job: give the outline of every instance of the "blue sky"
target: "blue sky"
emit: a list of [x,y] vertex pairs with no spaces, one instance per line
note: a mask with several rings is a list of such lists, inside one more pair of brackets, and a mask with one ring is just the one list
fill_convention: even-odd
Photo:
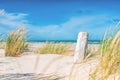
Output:
[[119,22],[120,18],[120,1],[118,0],[0,0],[0,8],[2,13],[0,16],[0,29],[1,33],[7,33],[15,29],[20,26],[24,26],[29,32],[28,35],[30,36],[29,39],[36,40],[76,40],[78,32],[83,31],[85,31],[89,33],[89,39],[99,39],[103,36],[104,32],[107,28],[111,26],[112,27],[116,25]]

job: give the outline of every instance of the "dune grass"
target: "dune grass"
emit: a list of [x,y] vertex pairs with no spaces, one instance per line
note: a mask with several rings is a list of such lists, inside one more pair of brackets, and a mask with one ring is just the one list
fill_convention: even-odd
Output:
[[11,32],[11,33],[7,35],[6,42],[5,52],[5,56],[13,56],[13,57],[21,55],[24,49],[25,49],[29,46],[28,45],[26,42],[26,32],[24,28],[20,27],[20,28],[16,30]]
[[58,43],[50,42],[46,42],[46,44],[42,47],[36,50],[38,51],[35,52],[42,54],[46,54],[44,53],[51,54],[64,54],[70,52],[70,45],[66,43],[60,43],[62,42]]
[[112,76],[110,75],[118,76],[118,75],[120,71],[119,67],[120,69],[120,32],[119,28],[120,26],[119,26],[120,24],[118,24],[116,29],[115,30],[105,34],[105,36],[103,40],[99,49],[99,52],[101,56],[101,59],[99,64],[95,71],[91,74],[90,80],[106,80],[110,77]]
[[1,34],[0,39],[0,49],[4,49],[5,47],[2,36]]

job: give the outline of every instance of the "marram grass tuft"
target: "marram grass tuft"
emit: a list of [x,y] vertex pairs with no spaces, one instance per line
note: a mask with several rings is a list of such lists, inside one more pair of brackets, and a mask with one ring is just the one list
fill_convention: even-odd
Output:
[[100,47],[99,52],[101,56],[101,58],[100,62],[95,71],[91,74],[90,79],[91,80],[107,80],[112,76],[114,75],[116,77],[119,75],[120,71],[120,34],[119,25],[117,25],[117,29],[115,29],[115,30],[110,33],[112,34],[107,35],[103,40]]
[[57,43],[51,42],[47,42],[45,45],[37,50],[37,53],[46,54],[44,53],[53,54],[64,54],[70,52],[70,45],[66,43]]
[[22,54],[24,49],[25,49],[29,46],[28,45],[26,42],[26,32],[24,28],[20,27],[20,28],[14,31],[7,35],[6,42],[5,52],[5,56],[12,56],[13,57],[18,56]]

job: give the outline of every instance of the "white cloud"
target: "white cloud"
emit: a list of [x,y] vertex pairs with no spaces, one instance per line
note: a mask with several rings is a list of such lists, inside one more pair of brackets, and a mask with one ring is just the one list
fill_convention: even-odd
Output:
[[25,26],[26,25],[28,21],[25,19],[24,19],[27,15],[28,14],[21,13],[17,14],[13,13],[8,13],[3,10],[2,11],[0,15],[0,27],[5,29],[5,31],[11,29],[13,29],[19,26]]
[[90,16],[74,17],[70,18],[69,20],[63,23],[56,25],[53,24],[53,25],[44,26],[39,28],[34,29],[37,35],[38,32],[39,36],[43,37],[41,38],[49,39],[47,38],[52,39],[76,39],[77,37],[77,33],[80,31],[85,31],[91,34],[89,35],[92,36],[93,39],[93,37],[96,38],[94,37],[98,38],[104,34],[105,29],[111,25],[113,25],[113,23],[108,23],[106,22],[110,19],[108,19],[104,16],[99,16],[100,15],[96,16]]
[[90,35],[101,36],[107,26],[108,27],[109,25],[113,25],[112,21],[110,24],[109,19],[111,18],[109,18],[104,15],[105,16],[100,15],[86,16],[82,16],[72,17],[67,21],[63,23],[59,24],[52,24],[44,26],[36,26],[33,24],[29,24],[29,22],[26,18],[26,16],[29,14],[19,13],[7,13],[7,12],[3,10],[1,11],[0,12],[1,13],[3,14],[0,14],[0,31],[7,32],[20,26],[25,26],[30,32],[30,34],[31,38],[40,39],[76,39],[77,35],[78,32],[81,31],[86,31],[90,33]]

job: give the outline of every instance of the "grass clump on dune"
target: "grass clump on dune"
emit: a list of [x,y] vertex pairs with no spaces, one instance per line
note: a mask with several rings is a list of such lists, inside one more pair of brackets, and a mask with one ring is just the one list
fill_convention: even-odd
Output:
[[26,42],[26,33],[25,29],[21,27],[22,28],[20,28],[16,30],[11,32],[11,33],[7,35],[6,44],[5,52],[5,56],[14,56],[12,57],[17,56],[18,56],[22,54],[23,50],[27,48],[28,44]]
[[44,53],[53,54],[64,54],[69,52],[70,51],[70,47],[69,44],[65,43],[57,43],[51,42],[47,42],[45,45],[37,50],[37,53],[46,54]]
[[5,47],[2,36],[0,36],[0,49],[4,49]]
[[99,52],[101,56],[101,58],[100,62],[98,66],[91,76],[90,80],[106,80],[112,76],[114,75],[115,77],[118,76],[118,75],[120,71],[120,35],[119,26],[120,24],[118,24],[117,27],[117,29],[116,29],[109,34],[105,38],[102,42],[100,48]]

